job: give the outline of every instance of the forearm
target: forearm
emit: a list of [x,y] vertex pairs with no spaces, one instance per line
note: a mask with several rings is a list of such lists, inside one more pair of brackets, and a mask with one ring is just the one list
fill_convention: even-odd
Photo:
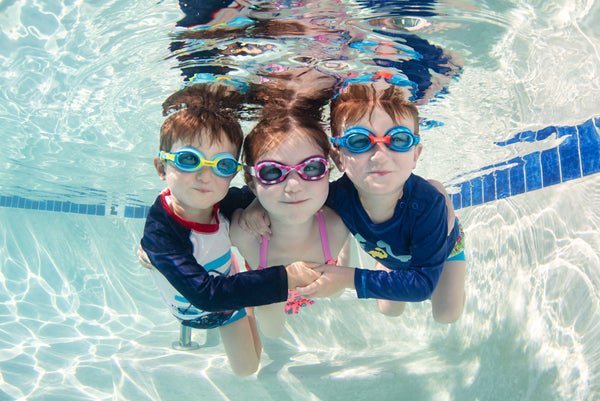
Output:
[[419,302],[430,298],[440,277],[443,266],[429,268],[414,268],[403,270],[391,271],[356,269],[354,280],[354,284],[358,298],[369,298],[384,299],[396,301],[413,302]]
[[211,276],[200,266],[181,266],[177,267],[173,264],[151,256],[154,265],[167,279],[172,286],[197,308],[207,311],[221,311],[268,304],[285,301],[287,297],[287,275],[284,266],[278,266],[257,271],[244,272],[229,276]]

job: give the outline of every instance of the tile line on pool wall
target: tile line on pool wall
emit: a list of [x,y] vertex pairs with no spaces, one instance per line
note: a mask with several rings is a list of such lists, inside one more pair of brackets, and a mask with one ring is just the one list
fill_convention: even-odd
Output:
[[[577,126],[546,127],[537,131],[524,131],[505,141],[494,143],[498,146],[509,146],[516,143],[541,141],[553,135],[560,141],[559,145],[552,148],[534,152],[464,174],[456,178],[457,183],[444,183],[454,204],[455,210],[513,196],[569,181],[600,172],[600,117],[592,118]],[[151,206],[138,201],[133,204],[121,204],[117,202],[103,203],[79,203],[55,199],[35,200],[15,195],[0,195],[0,207],[101,216],[111,216],[129,218],[145,218]],[[475,177],[460,181],[464,176]]]

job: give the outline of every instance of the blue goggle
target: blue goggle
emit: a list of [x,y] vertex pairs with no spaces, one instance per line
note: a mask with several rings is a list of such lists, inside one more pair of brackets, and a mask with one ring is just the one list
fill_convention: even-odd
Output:
[[369,129],[364,127],[356,126],[350,128],[345,131],[343,136],[332,138],[330,140],[334,146],[342,146],[354,153],[362,153],[367,151],[373,147],[376,143],[383,143],[389,148],[395,151],[402,152],[406,152],[413,146],[419,143],[421,137],[413,133],[409,128],[402,126],[396,126],[389,129],[383,137],[378,137]]
[[190,147],[184,147],[173,153],[163,151],[159,152],[159,160],[171,162],[180,170],[184,172],[194,172],[199,170],[204,166],[209,166],[215,175],[222,177],[227,177],[232,175],[241,170],[241,165],[234,156],[228,153],[221,153],[214,156],[211,160],[207,160],[201,152],[194,148]]

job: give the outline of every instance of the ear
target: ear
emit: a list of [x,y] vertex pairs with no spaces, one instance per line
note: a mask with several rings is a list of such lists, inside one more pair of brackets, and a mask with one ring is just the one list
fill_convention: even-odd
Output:
[[154,165],[161,180],[165,180],[166,178],[166,171],[165,162],[161,161],[159,157],[155,157],[153,161],[154,161]]
[[420,144],[415,145],[414,150],[414,154],[413,169],[416,168],[418,159],[423,149],[422,144],[418,143]]
[[344,168],[340,149],[335,147],[331,147],[330,152],[330,156],[337,168],[340,172],[344,172]]

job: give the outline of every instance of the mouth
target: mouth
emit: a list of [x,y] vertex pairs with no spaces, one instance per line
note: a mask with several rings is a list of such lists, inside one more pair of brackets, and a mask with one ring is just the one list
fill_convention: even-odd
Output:
[[374,170],[368,172],[368,175],[379,177],[385,176],[391,173],[390,171],[382,170]]
[[308,201],[309,200],[293,200],[289,201],[283,201],[282,203],[289,205],[297,205],[302,204]]

